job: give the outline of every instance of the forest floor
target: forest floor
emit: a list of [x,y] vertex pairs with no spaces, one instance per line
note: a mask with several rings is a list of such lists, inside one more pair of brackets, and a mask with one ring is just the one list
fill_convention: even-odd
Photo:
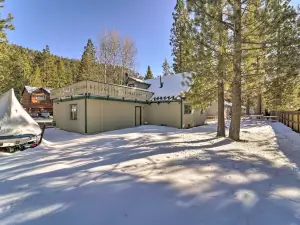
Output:
[[243,121],[240,135],[244,142],[234,142],[227,138],[216,138],[216,127],[214,123],[190,129],[182,130],[174,128],[155,126],[145,126],[120,130],[94,135],[81,135],[54,129],[47,129],[42,146],[22,152],[0,155],[0,225],[23,224],[38,225],[69,224],[76,225],[86,224],[90,225],[107,224],[132,225],[199,225],[263,225],[267,224],[278,225],[295,225],[300,223],[300,135],[280,123],[272,123],[257,121]]

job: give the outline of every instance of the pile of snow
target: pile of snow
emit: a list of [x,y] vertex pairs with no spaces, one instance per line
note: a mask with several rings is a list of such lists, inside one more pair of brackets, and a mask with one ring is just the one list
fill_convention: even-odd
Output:
[[[259,225],[270,224],[275,225],[300,224],[300,178],[298,168],[300,160],[288,144],[291,134],[285,136],[286,129],[275,123],[244,121],[240,136],[246,142],[234,142],[226,138],[216,138],[216,126],[213,124],[185,130],[155,126],[144,126],[102,133],[95,135],[81,135],[54,129],[47,129],[44,137],[47,141],[41,147],[7,156],[0,156],[0,225],[20,224],[27,225],[47,225],[68,223],[73,225],[86,224],[92,225],[105,224],[128,225],[158,225],[165,224],[180,225],[184,224],[191,225]],[[285,140],[286,145],[281,145],[280,139]],[[293,143],[299,143],[296,138]]]
[[5,136],[18,135],[29,134],[38,135],[42,132],[39,126],[23,108],[15,96],[13,88],[7,92],[0,96],[0,136]]

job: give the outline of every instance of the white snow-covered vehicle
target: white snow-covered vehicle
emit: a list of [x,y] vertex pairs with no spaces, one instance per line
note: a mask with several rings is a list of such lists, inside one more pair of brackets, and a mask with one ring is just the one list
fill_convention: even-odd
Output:
[[23,108],[15,96],[13,88],[7,92],[0,96],[0,149],[5,151],[12,152],[18,150],[24,150],[28,148],[32,148],[37,146],[42,138],[42,131],[38,124]]

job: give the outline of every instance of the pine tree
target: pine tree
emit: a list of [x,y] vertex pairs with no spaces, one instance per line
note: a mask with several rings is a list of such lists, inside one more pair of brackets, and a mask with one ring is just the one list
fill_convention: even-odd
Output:
[[[224,71],[228,71],[225,76],[220,73],[223,69],[218,69],[218,90],[221,99],[222,87],[221,83],[223,78],[227,78],[227,82],[230,82],[232,103],[232,117],[229,135],[233,140],[239,140],[240,131],[241,109],[242,102],[251,104],[250,98],[256,97],[258,101],[258,111],[261,112],[261,102],[270,99],[269,105],[274,108],[274,104],[282,108],[286,104],[283,102],[298,102],[293,100],[298,93],[298,88],[296,84],[298,80],[299,68],[299,55],[299,27],[297,24],[298,19],[294,9],[286,0],[256,1],[243,1],[239,0],[227,1],[218,1],[214,2],[208,1],[204,1],[188,0],[194,20],[194,24],[200,24],[196,29],[192,29],[196,32],[195,41],[199,44],[193,46],[194,64],[198,66],[194,68],[197,73],[203,75],[195,77],[191,91],[191,95],[195,97],[202,93],[209,98],[213,98],[216,93],[212,75],[216,67],[223,65]],[[224,33],[224,41],[216,35]],[[224,10],[222,14],[217,10],[220,5]],[[196,69],[201,68],[202,72]],[[263,92],[266,87],[266,93]],[[270,96],[275,96],[275,99]]]
[[299,104],[297,104],[299,97],[299,93],[298,91],[300,86],[299,79],[299,75],[300,67],[299,63],[300,57],[300,40],[299,13],[285,1],[274,1],[269,6],[269,10],[271,13],[269,20],[270,31],[267,33],[269,40],[267,41],[275,43],[265,50],[268,56],[265,64],[268,75],[269,74],[266,80],[266,84],[265,99],[266,105],[269,109],[278,111],[281,110],[287,110],[289,111],[299,109]]
[[78,79],[79,81],[84,80],[95,80],[96,76],[95,71],[96,73],[96,66],[95,68],[96,60],[96,52],[93,44],[91,39],[89,39],[86,46],[85,46],[81,61],[79,72],[79,76]]
[[163,74],[164,76],[171,75],[172,74],[170,70],[170,66],[167,60],[168,59],[165,59],[162,66],[163,70]]
[[[190,100],[193,105],[206,109],[210,104],[218,99],[218,117],[217,136],[225,136],[224,100],[224,88],[225,76],[228,66],[226,66],[227,61],[226,60],[227,52],[226,54],[227,37],[228,35],[222,24],[218,22],[223,20],[224,5],[222,1],[208,2],[205,4],[198,4],[197,1],[189,0],[190,9],[194,16],[194,22],[193,20],[195,43],[192,64],[192,71],[194,71],[193,82],[190,92],[188,95]],[[213,19],[206,14],[214,15]],[[207,13],[203,13],[205,10]]]
[[49,71],[51,71],[51,77],[47,82],[45,85],[47,86],[45,87],[56,88],[61,87],[60,83],[60,79],[59,77],[57,63],[55,57],[51,55],[51,57],[49,63]]
[[47,44],[46,47],[43,51],[41,55],[39,64],[41,77],[42,83],[47,87],[49,87],[54,88],[59,86],[58,83],[59,83],[58,79],[57,68],[55,61],[56,61],[54,56],[51,55],[49,46]]
[[66,85],[69,85],[73,83],[73,77],[72,70],[69,68],[66,72]]
[[145,81],[146,79],[150,79],[154,78],[153,75],[153,74],[149,65],[148,64],[147,72],[145,76]]
[[39,66],[36,66],[35,70],[34,70],[32,82],[31,81],[30,86],[39,87],[43,87],[42,80],[41,82],[40,70]]
[[172,47],[172,53],[174,60],[173,69],[175,73],[188,72],[190,71],[190,62],[191,62],[193,46],[194,46],[192,34],[192,25],[191,20],[189,17],[188,12],[185,5],[184,0],[178,0],[174,9],[176,11],[172,15],[174,20],[171,31],[170,44]]
[[58,78],[59,84],[58,82],[58,87],[62,87],[67,85],[68,84],[68,80],[67,75],[65,70],[65,66],[63,61],[60,57],[59,60],[57,62],[57,68]]
[[[72,59],[68,59],[52,55],[48,45],[42,52],[33,50],[12,44],[2,43],[0,45],[1,50],[0,53],[0,94],[7,91],[11,88],[15,88],[19,96],[19,90],[22,90],[25,85],[49,87],[53,87],[54,88],[71,84],[78,77],[78,73],[80,62],[79,60]],[[60,71],[66,71],[61,73],[66,75],[66,84],[64,80],[63,85],[62,85]],[[35,80],[38,73],[39,79]],[[65,69],[58,69],[63,67]],[[45,80],[45,83],[42,81]]]
[[16,96],[20,99],[22,90],[24,86],[24,83],[28,83],[30,77],[32,73],[31,68],[27,55],[24,55],[20,49],[14,49],[11,51],[10,58],[10,64],[9,66],[10,70],[8,76],[8,80],[6,81],[10,82],[5,85],[7,85],[7,89],[12,88],[14,88]]
[[[7,42],[7,38],[6,31],[9,30],[14,30],[14,27],[12,23],[13,18],[11,14],[8,14],[8,18],[2,18],[1,15],[1,11],[0,14],[0,94],[3,92],[7,91],[7,85],[5,84],[9,84],[9,80],[8,75],[10,73],[9,64],[10,64],[9,57],[10,52],[9,49],[9,45],[5,43]],[[0,0],[0,9],[5,7],[4,6],[4,0]]]
[[9,44],[3,43],[1,44],[0,45],[0,94],[7,91],[8,84],[10,83],[10,78],[11,70],[10,63],[11,65],[10,55],[11,53]]
[[[7,41],[7,36],[5,32],[7,30],[14,30],[14,27],[12,23],[13,17],[11,13],[9,13],[7,18],[3,19],[2,17],[1,19],[1,13],[0,16],[0,44]],[[0,0],[0,9],[5,7],[4,6],[3,4],[4,2],[4,0]],[[1,50],[0,52],[1,54]]]

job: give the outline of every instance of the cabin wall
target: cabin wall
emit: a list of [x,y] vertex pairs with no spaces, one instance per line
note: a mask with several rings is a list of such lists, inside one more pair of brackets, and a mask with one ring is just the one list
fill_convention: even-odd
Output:
[[144,124],[145,104],[142,104],[133,102],[119,101],[106,100],[92,99],[87,99],[87,133],[96,133],[113,130],[128,128]]
[[[76,100],[60,102],[57,102],[53,104],[53,110],[54,112],[53,117],[53,121],[55,121],[56,125],[56,127],[60,128],[60,129],[72,132],[80,133],[84,134],[85,132],[85,100],[83,99],[79,99],[81,100]],[[72,121],[71,116],[71,111],[70,109],[71,105],[77,105],[77,119]]]
[[171,127],[181,128],[181,116],[180,107],[181,103],[179,102],[170,102],[168,103],[152,103],[146,107],[145,108],[145,123],[149,125],[163,125]]
[[185,103],[182,104],[182,108],[183,114],[182,112],[183,118],[182,128],[189,128],[197,126],[202,125],[204,124],[207,118],[207,115],[205,110],[200,110],[202,109],[198,108],[193,109],[192,107],[192,112],[189,114],[185,114],[184,111],[184,104],[187,104]]

